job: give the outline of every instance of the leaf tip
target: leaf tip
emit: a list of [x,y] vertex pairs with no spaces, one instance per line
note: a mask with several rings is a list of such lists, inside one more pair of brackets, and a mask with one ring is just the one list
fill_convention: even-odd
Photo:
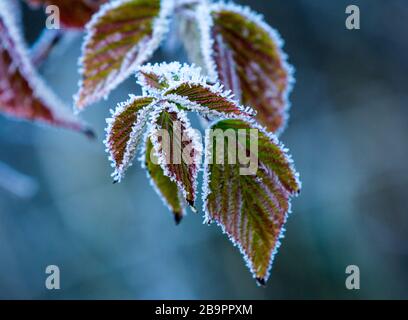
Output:
[[192,211],[195,213],[197,212],[197,210],[195,206],[194,200],[188,199],[187,198],[187,203],[188,203]]
[[84,110],[88,103],[87,102],[82,91],[82,87],[81,86],[78,92],[78,93],[73,96],[74,100],[74,107],[73,107],[75,115],[80,113]]
[[183,218],[183,214],[180,212],[174,212],[174,216],[175,224],[178,225],[179,225],[181,221]]
[[264,287],[266,286],[266,282],[265,278],[257,277],[256,276],[256,281],[258,285]]
[[92,140],[96,140],[97,139],[97,135],[95,131],[91,128],[89,127],[85,127],[82,131],[88,139]]

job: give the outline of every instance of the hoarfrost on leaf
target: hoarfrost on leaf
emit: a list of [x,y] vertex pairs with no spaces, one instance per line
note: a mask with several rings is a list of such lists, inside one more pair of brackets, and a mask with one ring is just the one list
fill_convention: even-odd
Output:
[[199,138],[196,132],[191,127],[191,125],[184,111],[177,108],[176,105],[165,102],[162,107],[154,112],[151,117],[152,128],[150,129],[149,136],[152,142],[159,164],[163,170],[164,175],[170,178],[171,181],[175,182],[189,205],[195,210],[194,205],[196,197],[197,185],[197,177],[201,163],[202,151],[202,146]]
[[131,164],[136,154],[137,148],[148,125],[148,115],[152,110],[155,103],[154,99],[150,97],[140,97],[132,96],[129,100],[118,105],[111,118],[106,119],[108,125],[107,130],[107,135],[105,143],[109,157],[115,170],[112,175],[116,182],[120,182],[123,177],[126,170]]
[[9,0],[2,0],[0,3],[0,111],[15,118],[49,124],[54,126],[68,128],[74,130],[83,132],[88,135],[92,135],[90,129],[74,116],[65,105],[46,85],[36,72],[29,59],[28,51],[24,44],[22,36],[13,15],[10,14],[11,9]]
[[86,26],[87,35],[84,41],[80,63],[80,71],[82,79],[79,86],[79,91],[75,97],[75,105],[80,110],[108,95],[114,89],[129,76],[142,64],[151,57],[154,52],[159,46],[164,36],[168,31],[169,17],[173,8],[173,1],[169,0],[116,0],[103,5]]
[[[68,28],[85,28],[86,33],[79,62],[81,79],[74,103],[78,111],[103,98],[134,72],[143,92],[138,96],[131,94],[128,100],[119,104],[107,120],[105,144],[114,171],[112,175],[115,182],[121,181],[139,149],[142,154],[140,158],[151,183],[178,223],[186,213],[187,203],[195,211],[198,174],[203,166],[204,176],[202,190],[206,223],[216,222],[242,252],[249,268],[259,284],[265,284],[290,210],[290,200],[300,191],[300,181],[287,150],[275,136],[284,129],[288,116],[288,96],[294,81],[292,69],[282,48],[283,43],[276,31],[266,23],[262,16],[236,4],[203,0],[79,0],[74,3],[68,0],[26,0],[29,4],[38,6],[53,4],[59,6],[63,27]],[[56,96],[48,89],[35,72],[12,14],[11,0],[0,0],[0,111],[19,118],[44,122],[87,132],[84,125],[64,109]],[[182,41],[190,57],[198,66],[178,63],[145,64],[159,46],[170,28],[178,25],[182,33]],[[214,121],[206,131],[204,151],[200,135],[192,127],[187,112],[195,112],[204,121]],[[45,50],[41,51],[41,44],[52,44],[51,38],[44,37],[33,50],[32,59],[41,61],[53,47],[42,46]],[[57,34],[62,35],[66,30],[60,30]],[[214,132],[221,134],[214,139]]]
[[235,94],[235,98],[243,104],[253,107],[257,112],[257,120],[272,132],[279,133],[284,129],[288,116],[287,112],[289,107],[288,97],[294,81],[293,74],[293,68],[288,64],[286,55],[282,50],[283,42],[277,32],[265,22],[262,16],[252,11],[248,8],[231,3],[220,2],[209,5],[203,4],[197,8],[197,16],[201,39],[201,46],[204,59],[205,68],[213,81],[219,80],[226,88]]
[[[247,262],[248,267],[260,284],[265,283],[268,277],[274,254],[279,245],[279,239],[283,232],[283,227],[290,209],[290,198],[300,192],[300,183],[291,159],[285,152],[283,147],[274,136],[258,125],[237,119],[227,119],[214,123],[210,128],[214,130],[248,130],[248,138],[243,142],[238,140],[237,145],[248,153],[252,152],[247,147],[250,136],[250,129],[258,129],[258,140],[259,150],[256,156],[258,160],[258,169],[256,175],[243,175],[239,173],[240,164],[229,164],[226,152],[224,164],[217,164],[214,160],[216,147],[209,134],[206,135],[203,193],[203,198],[206,214],[205,221],[209,223],[215,221],[229,237],[232,242],[239,247]],[[225,138],[226,146],[230,141]]]
[[[193,208],[196,200],[197,178],[201,165],[202,145],[197,133],[192,129],[186,111],[197,111],[201,114],[219,119],[206,131],[203,194],[206,214],[205,221],[218,223],[243,253],[250,269],[260,284],[264,284],[268,277],[274,253],[279,246],[279,239],[283,232],[283,227],[290,209],[290,199],[300,191],[300,183],[287,149],[279,143],[276,136],[257,123],[253,109],[242,106],[235,100],[230,91],[225,91],[219,83],[210,83],[197,67],[174,62],[140,66],[136,79],[143,89],[144,97],[134,97],[128,102],[120,106],[109,123],[108,134],[107,144],[116,165],[123,165],[114,171],[117,178],[122,176],[123,168],[127,167],[132,157],[125,156],[124,138],[130,141],[125,147],[131,150],[130,154],[134,155],[134,142],[129,138],[132,123],[136,123],[133,128],[139,142],[142,132],[146,132],[142,160],[155,189],[172,212],[178,224],[185,213],[185,201]],[[232,131],[238,138],[237,144],[232,146],[233,152],[240,151],[237,163],[225,150],[231,150],[228,137],[222,134],[222,162],[211,161],[219,147],[213,144],[210,134],[218,130],[222,132]],[[241,155],[250,159],[249,164],[255,164],[254,170],[242,170]],[[145,124],[142,131],[140,123]],[[255,149],[250,145],[255,142]]]
[[232,116],[254,115],[254,111],[249,107],[243,107],[235,100],[233,94],[229,91],[224,90],[223,86],[219,84],[209,84],[208,78],[201,74],[201,68],[195,66],[183,65],[177,62],[166,63],[142,66],[139,70],[138,77],[138,83],[150,94],[159,98],[173,102],[193,111],[198,111],[207,116],[215,116],[219,117]]
[[181,220],[186,213],[186,211],[184,203],[185,201],[180,191],[176,182],[172,181],[169,177],[164,174],[162,167],[158,164],[158,160],[154,151],[153,145],[150,138],[146,136],[146,147],[143,154],[144,166],[147,171],[148,178],[150,178],[151,183],[155,190],[162,200],[173,213],[176,224],[179,224]]

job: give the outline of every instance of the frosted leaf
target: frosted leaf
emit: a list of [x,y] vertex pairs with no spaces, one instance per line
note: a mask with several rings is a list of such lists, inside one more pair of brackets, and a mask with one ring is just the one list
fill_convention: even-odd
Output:
[[191,127],[190,123],[184,111],[178,109],[176,105],[165,102],[161,109],[157,109],[152,113],[151,118],[152,128],[150,129],[149,136],[153,144],[156,156],[165,176],[169,177],[171,181],[175,182],[189,205],[194,209],[197,187],[197,176],[201,162],[202,152],[202,147],[199,136]]
[[266,24],[262,16],[253,12],[249,8],[236,5],[232,3],[216,3],[210,5],[204,4],[198,7],[196,16],[201,35],[201,46],[204,64],[210,79],[214,81],[218,80],[229,90],[233,92],[236,99],[245,105],[249,105],[257,111],[257,120],[273,132],[282,132],[288,117],[287,113],[289,106],[288,97],[294,81],[292,68],[287,62],[287,58],[282,49],[282,41],[276,31]]
[[[173,62],[169,63],[161,63],[151,64],[149,63],[140,67],[137,76],[138,82],[142,87],[146,88],[149,93],[154,94],[169,88],[175,87],[183,83],[206,83],[206,78],[201,73],[201,68],[191,65],[185,64],[181,64],[178,62]],[[150,77],[146,77],[147,74]]]
[[[200,69],[193,66],[183,65],[176,62],[141,66],[138,71],[138,82],[142,85],[145,95],[141,97],[133,97],[128,101],[120,105],[115,112],[112,119],[108,119],[108,123],[106,144],[115,168],[113,175],[116,180],[120,181],[125,171],[130,164],[135,152],[135,146],[139,141],[144,130],[149,126],[148,131],[158,153],[160,162],[166,176],[177,183],[179,188],[189,203],[193,205],[195,197],[196,184],[195,180],[199,167],[202,146],[195,131],[190,128],[190,124],[184,110],[198,111],[208,115],[236,117],[246,117],[250,122],[251,109],[241,107],[231,98],[230,93],[223,91],[220,85],[208,85],[205,78],[200,74]],[[182,145],[180,150],[164,150],[159,142],[158,132],[164,129],[168,130],[171,135],[174,131],[174,123],[180,124],[181,138],[170,136],[171,142]],[[166,151],[172,156],[175,151],[183,152],[186,146],[191,144],[193,148],[190,152],[191,163],[170,163],[164,161]],[[181,175],[186,170],[186,176]]]
[[[155,190],[162,199],[163,201],[171,211],[173,213],[176,224],[179,224],[184,215],[186,214],[185,209],[184,200],[176,182],[172,181],[170,178],[165,175],[163,169],[159,164],[153,148],[153,145],[150,138],[147,137],[146,142],[146,146],[143,157],[144,161],[144,166],[147,170],[150,180]],[[151,158],[153,157],[155,161]]]
[[139,71],[138,76],[138,83],[142,86],[143,90],[147,90],[151,93],[158,93],[162,90],[168,88],[168,84],[164,78],[159,75],[149,71]]
[[91,21],[86,27],[87,34],[83,46],[82,55],[80,62],[82,79],[78,93],[75,98],[77,108],[82,109],[88,105],[97,101],[106,96],[148,59],[159,46],[168,29],[168,19],[173,7],[173,0],[115,0],[102,6],[98,13],[94,15]]
[[91,135],[93,134],[86,126],[71,114],[69,110],[45,84],[37,74],[28,58],[28,52],[24,44],[23,39],[13,17],[10,13],[12,8],[8,0],[2,0],[0,3],[0,111],[15,118],[50,124],[55,126],[68,128]]
[[230,91],[225,91],[221,85],[217,84],[208,84],[207,78],[201,74],[201,68],[185,64],[183,65],[177,62],[171,63],[149,64],[139,68],[138,77],[138,83],[150,94],[155,96],[159,99],[165,100],[176,103],[187,109],[200,112],[206,115],[222,117],[229,116],[252,116],[255,112],[249,107],[242,107],[235,101],[233,96]]
[[85,24],[89,21],[94,13],[98,10],[101,5],[105,3],[110,0],[76,0],[74,4],[72,0],[26,0],[31,6],[36,7],[41,5],[45,6],[54,5],[58,6],[60,12],[60,16],[61,22],[65,28],[83,28]]
[[105,142],[112,164],[115,170],[112,175],[117,182],[121,181],[127,168],[131,165],[136,153],[139,144],[147,127],[149,118],[149,113],[151,112],[155,102],[153,98],[149,97],[140,97],[132,96],[129,100],[123,103],[119,104],[112,116],[112,118],[107,119],[108,126],[106,130],[107,134]]
[[[217,162],[215,158],[216,150],[215,140],[211,139],[210,130],[206,133],[203,192],[203,199],[206,212],[205,222],[209,223],[215,221],[229,237],[232,242],[239,247],[246,260],[249,268],[260,284],[264,284],[268,277],[274,253],[279,245],[279,239],[283,231],[283,227],[290,209],[289,199],[300,191],[300,183],[296,172],[293,167],[291,158],[287,154],[274,136],[256,124],[236,119],[229,119],[220,121],[212,125],[210,129],[223,131],[232,130],[238,132],[243,129],[247,134],[244,141],[237,139],[237,147],[243,149],[248,157],[254,157],[257,161],[257,170],[255,175],[242,175],[240,171],[240,161],[230,165],[227,151],[224,155],[223,163]],[[250,129],[257,129],[258,152],[254,155],[250,147]],[[225,137],[225,145],[228,146],[229,140]]]
[[180,104],[185,107],[202,112],[204,114],[216,115],[220,117],[227,115],[231,116],[234,115],[252,115],[254,111],[250,108],[242,108],[237,102],[233,100],[231,96],[220,88],[202,83],[183,83],[173,88],[168,90],[165,94],[170,100]]
[[[179,38],[183,45],[188,56],[189,61],[192,61],[203,68],[203,74],[207,76],[210,82],[216,82],[217,78],[216,69],[211,56],[209,53],[212,52],[212,40],[210,36],[210,25],[212,21],[210,17],[207,4],[200,6],[201,10],[194,10],[197,6],[197,2],[195,5],[191,5],[187,8],[177,17]],[[207,32],[202,32],[202,30],[207,30]]]

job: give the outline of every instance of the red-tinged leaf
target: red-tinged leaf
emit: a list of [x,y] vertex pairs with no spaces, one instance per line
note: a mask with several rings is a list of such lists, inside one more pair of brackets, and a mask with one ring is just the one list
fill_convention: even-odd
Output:
[[197,176],[201,162],[202,146],[196,132],[191,128],[190,123],[185,114],[184,111],[178,110],[176,106],[172,104],[165,103],[163,108],[158,110],[152,118],[152,127],[149,135],[152,140],[155,151],[160,165],[163,170],[165,176],[169,177],[171,181],[175,182],[189,205],[194,209],[194,203],[196,198],[197,182]]
[[165,203],[173,213],[176,224],[179,224],[182,218],[185,214],[184,206],[183,205],[183,201],[176,182],[171,181],[169,177],[165,176],[163,170],[159,164],[158,160],[153,149],[153,145],[150,138],[147,138],[146,144],[145,157],[145,166],[148,172],[148,176],[150,177],[151,181],[154,186],[156,191]]
[[87,36],[84,42],[81,63],[82,67],[81,72],[82,79],[76,99],[76,106],[80,109],[105,97],[153,54],[160,44],[165,34],[168,30],[168,17],[172,9],[172,0],[117,0],[103,6],[86,27]]
[[160,94],[164,94],[165,90],[171,87],[187,82],[204,81],[200,73],[200,69],[186,64],[182,65],[178,62],[164,63],[156,63],[152,65],[149,63],[138,68],[137,76],[138,82],[142,87],[145,90],[151,94],[155,95]]
[[281,49],[282,43],[276,31],[266,24],[261,16],[243,7],[233,4],[218,3],[211,5],[209,9],[204,5],[199,8],[197,12],[202,38],[202,45],[203,59],[210,77],[221,82],[225,87],[233,92],[235,96],[242,104],[252,106],[257,112],[257,120],[273,132],[280,132],[286,124],[288,104],[287,98],[293,82],[292,71],[286,60],[286,56]]
[[83,28],[85,24],[89,21],[94,13],[96,13],[101,5],[109,1],[109,0],[45,0],[26,0],[32,7],[55,5],[59,8],[61,22],[65,28]]
[[15,118],[32,121],[40,122],[84,132],[89,135],[93,133],[70,113],[53,93],[43,82],[36,73],[28,58],[28,53],[23,43],[22,37],[10,12],[10,7],[7,1],[0,1],[0,111]]
[[141,86],[150,93],[161,97],[162,99],[179,104],[186,109],[200,112],[207,116],[211,115],[220,117],[243,116],[248,116],[253,114],[252,108],[243,108],[235,101],[229,92],[224,90],[221,85],[211,85],[207,84],[206,78],[201,75],[201,69],[186,64],[182,65],[178,63],[163,63],[159,64],[142,66],[139,71],[138,76],[138,81]]
[[143,83],[142,86],[144,89],[157,90],[157,92],[164,89],[168,87],[168,83],[166,83],[165,79],[161,78],[160,76],[149,71],[140,71],[139,75],[138,76],[140,83]]
[[107,149],[110,155],[110,159],[115,170],[112,175],[117,183],[122,179],[127,168],[131,165],[136,153],[137,148],[143,136],[149,120],[148,116],[151,111],[154,104],[154,99],[149,97],[132,97],[124,103],[120,103],[110,119],[107,119],[108,126],[107,130],[107,136],[105,142]]
[[242,108],[224,92],[220,90],[215,90],[215,86],[212,86],[204,84],[197,84],[183,83],[175,88],[169,90],[164,94],[168,96],[173,95],[174,102],[175,101],[185,102],[176,98],[180,97],[186,99],[190,102],[203,111],[214,112],[226,115],[242,115],[250,113],[250,108],[246,111]]
[[[279,239],[283,231],[283,227],[290,209],[289,200],[300,191],[300,182],[285,149],[279,144],[275,137],[256,125],[245,121],[234,119],[220,121],[211,127],[212,131],[208,131],[206,137],[206,149],[204,175],[204,189],[203,196],[205,204],[207,222],[216,221],[240,249],[244,256],[251,271],[261,285],[267,280],[274,253],[279,245]],[[241,152],[241,156],[246,157],[252,164],[252,173],[241,169],[249,167],[232,151]],[[236,155],[230,159],[236,159],[235,164],[229,159],[230,155]],[[230,142],[231,131],[235,139]],[[224,141],[224,147],[219,145],[220,141]]]

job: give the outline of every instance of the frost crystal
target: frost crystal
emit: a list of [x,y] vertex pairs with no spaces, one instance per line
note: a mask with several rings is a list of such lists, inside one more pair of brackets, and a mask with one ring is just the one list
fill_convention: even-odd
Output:
[[[175,104],[165,102],[162,106],[151,113],[150,118],[151,127],[149,130],[149,137],[152,142],[158,162],[163,170],[165,176],[169,177],[171,181],[176,182],[184,197],[192,207],[194,201],[197,188],[197,180],[198,170],[201,164],[202,152],[202,145],[196,131],[192,127],[184,111],[179,109]],[[174,146],[182,148],[185,147],[184,143],[186,140],[191,143],[193,154],[191,161],[186,163],[186,159],[182,158],[180,164],[174,163],[171,157],[175,153]],[[163,145],[164,139],[159,139],[162,129],[171,131],[170,141],[171,140],[170,146]],[[173,127],[176,122],[181,123],[181,141],[172,141],[177,139],[177,135],[173,133]],[[163,120],[158,121],[164,113],[171,115],[171,123],[165,124]],[[166,125],[172,128],[168,130]],[[184,152],[184,150],[179,151]]]
[[[108,131],[114,132],[112,121],[120,123],[123,128],[115,131],[122,132],[128,125],[126,121],[117,122],[123,111],[139,99],[150,99],[151,103],[139,111],[123,156],[123,162],[117,167],[114,176],[120,179],[135,154],[135,141],[141,140],[142,132],[146,132],[143,153],[145,153],[147,143],[149,152],[153,150],[157,164],[147,160],[148,154],[142,155],[148,169],[152,185],[165,203],[174,213],[176,222],[179,222],[185,211],[179,195],[187,201],[193,209],[197,187],[197,178],[201,165],[201,159],[204,152],[204,179],[202,197],[205,207],[204,223],[216,222],[241,251],[251,272],[260,284],[265,283],[281,238],[284,231],[283,226],[290,211],[290,198],[300,190],[300,182],[287,149],[278,140],[275,134],[269,132],[254,119],[255,113],[251,108],[242,107],[233,97],[230,91],[225,91],[220,83],[208,84],[208,78],[203,76],[200,68],[175,62],[171,63],[147,64],[138,68],[137,82],[145,89],[143,97],[133,97],[116,111],[109,123]],[[221,165],[210,162],[214,148],[209,148],[210,140],[210,131],[206,131],[204,151],[198,134],[192,127],[185,111],[197,111],[209,118],[217,118],[210,128],[232,129],[239,134],[239,130],[257,130],[257,155],[252,155],[253,148],[239,142],[238,148],[255,160],[258,168],[257,173],[241,175],[240,166],[235,163]],[[192,147],[188,152],[190,163],[183,158],[182,162],[176,162],[174,156],[178,148],[183,149],[190,143]],[[121,141],[120,135],[115,141]],[[122,119],[130,119],[128,115]],[[112,145],[107,143],[108,148]]]
[[[285,222],[290,211],[290,197],[296,195],[301,186],[291,158],[286,154],[286,149],[278,142],[277,138],[255,122],[249,123],[244,119],[240,121],[232,120],[229,125],[234,128],[251,128],[258,129],[260,134],[259,170],[256,176],[247,176],[242,179],[230,165],[219,165],[209,164],[212,154],[209,145],[213,143],[210,138],[210,131],[206,132],[205,145],[204,180],[202,197],[204,202],[205,214],[204,223],[210,223],[215,221],[228,236],[232,243],[239,248],[244,257],[249,268],[259,283],[263,284],[268,279],[271,266],[280,243],[279,239],[283,236]],[[223,123],[222,127],[227,126],[227,121],[222,120],[213,124],[210,128],[216,128],[219,123]]]
[[[221,2],[209,4],[204,2],[196,9],[196,18],[200,32],[203,68],[207,71],[210,80],[214,82],[219,81],[224,84],[225,88],[232,90],[237,101],[250,105],[258,111],[257,119],[272,131],[278,134],[282,132],[286,126],[290,104],[288,98],[294,84],[293,69],[288,63],[286,54],[282,50],[283,42],[278,33],[264,21],[263,16],[254,12],[247,7],[243,7],[232,3]],[[264,51],[272,52],[268,58],[258,53],[260,46],[269,49]],[[239,40],[233,36],[233,32],[241,32]],[[255,41],[259,41],[258,45],[250,45]],[[235,23],[237,30],[232,30]]]
[[[212,84],[208,84],[208,79],[200,73],[202,69],[193,65],[181,64],[177,62],[168,63],[164,63],[152,65],[148,64],[139,68],[138,79],[138,83],[146,89],[147,93],[159,99],[164,99],[173,102],[193,111],[197,111],[207,116],[214,117],[232,117],[236,115],[240,115],[255,116],[255,111],[250,107],[242,107],[234,98],[233,94],[229,90],[225,91],[222,85],[218,83]],[[145,75],[154,75],[157,82],[164,83],[163,88],[159,89],[150,85],[149,80]],[[190,92],[182,94],[187,88],[195,89]],[[235,109],[235,114],[227,111]],[[229,105],[229,109],[224,108]]]
[[[39,76],[28,58],[29,54],[20,31],[15,20],[15,16],[11,14],[13,6],[9,0],[2,0],[0,3],[0,18],[1,36],[0,34],[1,45],[0,49],[6,50],[13,60],[13,67],[18,69],[17,73],[14,69],[10,68],[9,72],[16,72],[12,80],[16,82],[19,81],[18,87],[20,91],[15,93],[13,86],[14,82],[10,82],[8,88],[4,92],[18,96],[17,101],[21,100],[21,105],[13,106],[16,110],[28,104],[28,107],[33,108],[34,103],[37,103],[37,107],[45,109],[51,113],[51,119],[43,119],[39,114],[37,118],[36,110],[25,110],[24,115],[30,113],[30,120],[48,121],[54,124],[72,128],[78,130],[86,130],[85,126],[70,112],[68,107],[61,101]],[[27,93],[23,90],[22,86],[27,86]],[[9,79],[3,83],[5,84],[9,82]],[[30,100],[31,104],[27,102]]]
[[197,7],[196,14],[196,19],[198,23],[199,30],[201,37],[201,45],[200,43],[203,58],[207,73],[210,81],[215,82],[218,80],[217,68],[215,62],[213,58],[213,50],[214,40],[211,35],[212,34],[211,30],[213,26],[213,21],[211,17],[211,12],[210,5],[205,0],[202,4]]
[[[106,146],[106,150],[109,154],[109,158],[115,171],[111,175],[116,182],[120,182],[124,176],[125,171],[131,166],[137,151],[137,148],[148,126],[148,115],[153,109],[156,103],[156,101],[152,99],[146,99],[143,97],[131,96],[129,100],[118,105],[111,118],[105,119],[108,125],[106,129],[106,138],[104,142]],[[134,111],[134,121],[129,115],[124,119],[121,117],[131,108],[138,105],[140,104],[139,109]],[[130,125],[130,131],[127,136],[123,132],[128,129]],[[135,122],[124,123],[130,119],[129,118]],[[125,144],[124,150],[121,149],[123,144],[124,142]]]
[[[120,21],[115,21],[105,25],[104,19],[108,18],[113,19],[115,10],[120,9],[125,6],[131,4],[136,0],[117,0],[115,1],[106,3],[92,18],[90,22],[86,25],[86,35],[82,49],[82,56],[79,61],[79,68],[82,75],[79,85],[80,90],[74,97],[76,106],[80,109],[87,105],[97,101],[101,98],[107,98],[108,94],[114,89],[138,68],[143,63],[151,57],[154,52],[160,45],[169,28],[169,17],[173,10],[174,2],[171,0],[160,0],[160,10],[158,16],[152,18],[152,33],[148,33],[145,29],[147,27],[141,24],[139,29],[128,31],[120,29]],[[141,33],[145,35],[125,51],[116,49],[115,44],[125,37],[131,38],[129,34],[135,36]],[[94,52],[109,45],[113,46],[111,50],[115,52],[115,56],[107,55],[102,51],[101,55],[92,56]],[[101,33],[100,28],[107,28],[112,32],[109,28],[118,28],[117,32],[105,37],[105,39],[100,40]],[[133,8],[136,18],[141,14],[138,9]],[[119,66],[114,68],[111,66],[120,61]]]

